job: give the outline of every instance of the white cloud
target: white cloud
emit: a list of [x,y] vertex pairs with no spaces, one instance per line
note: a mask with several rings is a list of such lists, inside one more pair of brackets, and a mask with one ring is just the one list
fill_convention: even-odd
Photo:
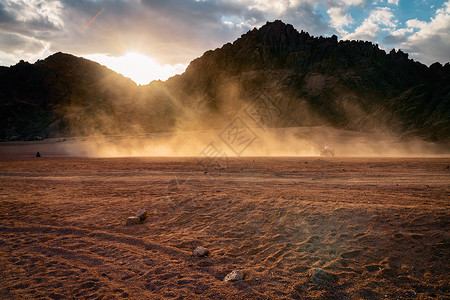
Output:
[[372,5],[378,5],[384,3],[390,4],[393,5],[398,6],[399,2],[399,0],[374,0],[372,3]]
[[427,23],[423,21],[421,21],[417,19],[413,19],[406,21],[406,23],[407,27],[412,28],[421,28],[425,26],[426,26]]
[[[254,0],[246,2],[250,5],[248,7],[251,9],[257,9],[264,12],[270,12],[274,14],[279,15],[285,13],[287,9],[293,5],[288,1],[275,1],[255,0]],[[293,3],[295,5],[299,3]]]
[[438,61],[442,63],[450,62],[450,0],[444,3],[443,7],[437,10],[434,18],[428,23],[416,20],[417,19],[407,21],[407,26],[413,28],[418,28],[419,30],[411,35],[400,47],[410,53],[413,58],[428,64]]
[[343,37],[343,39],[354,40],[368,40],[373,41],[379,34],[382,29],[391,28],[395,28],[397,23],[398,23],[391,9],[387,7],[381,7],[376,9],[371,12],[368,18],[366,18],[360,26],[356,28],[354,32],[347,35]]
[[343,37],[344,40],[373,40],[377,37],[379,33],[379,29],[378,25],[372,22],[368,22],[364,21],[363,24],[356,28],[354,33],[349,34]]
[[338,7],[331,7],[331,8],[327,10],[327,13],[330,18],[330,25],[341,35],[346,35],[349,33],[343,28],[345,27],[352,23],[353,23],[353,19],[349,13],[345,12],[344,8]]
[[43,0],[30,0],[26,1],[14,0],[5,0],[1,2],[5,11],[15,18],[16,22],[31,23],[36,25],[39,24],[42,26],[52,26],[60,29],[64,26],[64,22],[61,18],[61,14],[63,6],[59,0],[41,1]]
[[395,19],[391,9],[386,7],[381,7],[383,8],[377,8],[376,10],[372,11],[369,17],[369,22],[374,22],[372,23],[376,24],[389,27],[395,27],[397,22]]
[[355,6],[359,5],[364,4],[365,1],[363,0],[343,0],[339,1],[339,2],[348,7],[349,6]]
[[326,11],[329,18],[329,26],[334,29],[335,32],[341,36],[349,35],[347,29],[350,25],[354,23],[354,21],[351,15],[348,10],[352,6],[361,6],[365,4],[367,0],[326,0],[324,1],[329,7],[327,11]]
[[407,35],[408,34],[413,33],[414,29],[412,28],[402,28],[390,32],[383,40],[383,43],[391,45],[396,44],[402,43],[402,42],[406,41]]

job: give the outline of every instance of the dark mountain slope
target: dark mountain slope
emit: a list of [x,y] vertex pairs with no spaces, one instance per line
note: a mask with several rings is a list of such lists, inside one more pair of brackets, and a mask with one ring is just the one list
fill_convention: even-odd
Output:
[[141,91],[134,82],[94,62],[67,54],[57,53],[44,60],[31,64],[22,61],[13,67],[0,69],[0,118],[1,138],[24,139],[31,139],[36,135],[46,137],[58,135],[77,135],[138,133],[157,130],[161,122],[151,119],[153,102],[149,99],[145,102],[141,101]]
[[146,86],[138,87],[130,80],[96,63],[66,54],[58,53],[34,64],[23,62],[9,68],[0,67],[0,138],[30,139],[34,136],[113,134],[133,134],[181,129],[223,129],[235,116],[242,116],[249,126],[285,127],[322,125],[359,131],[375,131],[390,132],[403,137],[418,137],[435,141],[450,141],[450,63],[443,66],[437,63],[429,67],[410,59],[401,51],[386,52],[369,42],[357,41],[338,41],[336,36],[328,38],[311,36],[277,20],[248,32],[232,43],[225,44],[222,48],[205,52],[203,56],[192,61],[184,74],[175,76],[164,82],[153,82]]
[[221,48],[208,52],[191,63],[185,73],[168,80],[167,84],[187,106],[198,112],[200,122],[210,121],[208,126],[219,126],[251,102],[261,98],[264,93],[282,112],[278,119],[272,119],[268,126],[293,126],[326,125],[355,130],[388,130],[401,135],[419,135],[429,139],[438,140],[448,138],[450,129],[449,84],[450,65],[443,66],[436,64],[429,68],[422,64],[409,59],[407,53],[392,51],[388,54],[369,42],[355,41],[337,41],[337,37],[325,38],[315,38],[304,32],[298,32],[290,25],[275,21],[245,34],[232,44],[228,43]]

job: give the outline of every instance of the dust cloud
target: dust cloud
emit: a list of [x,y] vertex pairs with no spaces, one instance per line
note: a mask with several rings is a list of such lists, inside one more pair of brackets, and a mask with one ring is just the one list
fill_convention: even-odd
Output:
[[[338,157],[399,157],[440,156],[449,154],[447,146],[423,141],[417,139],[413,140],[403,141],[393,136],[382,134],[369,134],[320,126],[312,127],[264,128],[238,127],[240,124],[229,123],[232,125],[221,130],[210,130],[183,132],[170,132],[131,136],[98,136],[68,139],[63,145],[66,154],[70,156],[103,157],[143,157],[147,156],[190,157],[241,157],[264,156],[318,156],[326,144],[332,148]],[[242,122],[238,118],[235,123]]]
[[[427,142],[417,138],[398,138],[398,133],[389,129],[401,123],[394,115],[379,111],[370,113],[359,104],[358,96],[349,92],[342,93],[336,96],[334,108],[337,116],[343,117],[342,123],[348,122],[348,128],[358,128],[358,131],[336,129],[321,112],[316,110],[304,99],[299,99],[282,90],[247,90],[242,82],[228,79],[219,84],[214,97],[203,94],[196,89],[191,95],[173,93],[179,89],[157,85],[150,90],[155,92],[151,98],[144,98],[145,93],[134,99],[114,104],[106,109],[81,113],[71,108],[70,121],[71,134],[80,137],[67,139],[63,146],[66,153],[71,156],[102,157],[183,156],[188,157],[308,156],[318,156],[325,145],[330,146],[338,157],[370,157],[437,156],[450,154],[450,145]],[[292,127],[292,124],[302,124],[302,127]]]

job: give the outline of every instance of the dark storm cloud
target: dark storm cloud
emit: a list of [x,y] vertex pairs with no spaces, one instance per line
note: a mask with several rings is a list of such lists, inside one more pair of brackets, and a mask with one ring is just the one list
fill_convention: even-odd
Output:
[[244,19],[249,20],[259,21],[261,22],[265,20],[264,12],[256,8],[250,8],[243,14],[244,18]]
[[398,44],[406,41],[407,40],[405,36],[403,35],[396,36],[396,35],[389,34],[383,38],[383,44],[392,45]]
[[2,51],[14,51],[18,48],[22,48],[26,45],[28,41],[22,37],[16,34],[10,33],[0,33],[0,43],[2,46]]
[[264,11],[262,7],[259,7],[251,1],[243,2],[217,1],[171,0],[166,1],[152,0],[142,0],[142,3],[153,10],[166,13],[175,19],[205,31],[209,28],[223,28],[222,17],[228,17],[235,18],[247,24],[246,29],[251,29],[255,25],[261,25],[268,21],[272,21],[275,19],[281,19],[286,22],[300,25],[302,29],[318,33],[324,30],[329,30],[329,26],[323,19],[321,15],[315,12],[314,5],[308,1],[304,2],[300,1],[297,5],[293,5],[288,1],[285,2],[286,10],[280,16],[271,11]]
[[11,22],[15,20],[14,19],[6,10],[4,5],[0,2],[0,23],[2,26]]
[[[245,4],[231,3],[228,1],[184,1],[172,0],[166,1],[144,0],[141,2],[149,11],[149,13],[155,16],[154,22],[151,22],[154,27],[162,29],[165,35],[158,37],[166,40],[168,48],[187,48],[183,51],[191,52],[193,49],[197,56],[209,49],[218,47],[227,42],[232,41],[251,28],[254,23],[260,23],[264,22],[264,15],[256,9],[249,9]],[[227,26],[223,23],[223,19],[232,19],[242,23],[250,20],[250,24],[245,24],[239,27],[231,27]]]
[[283,20],[287,23],[292,24],[298,31],[303,30],[317,36],[322,35],[330,35],[334,32],[320,14],[316,12],[313,5],[309,3],[301,3],[293,9],[288,10]]
[[[33,12],[33,8],[38,9],[43,5],[36,5],[36,7],[31,7],[29,6],[25,8],[20,7],[18,4],[9,4],[9,11],[4,4],[0,2],[0,24],[2,25],[1,30],[6,31],[7,30],[11,32],[28,33],[43,30],[53,30],[57,31],[62,29],[62,24],[58,24],[55,20],[50,20],[50,16],[43,13],[40,14]],[[45,12],[45,7],[41,9]]]
[[[129,51],[134,51],[158,58],[163,62],[175,63],[180,61],[185,62],[188,56],[197,55],[206,47],[211,45],[211,39],[205,39],[205,35],[210,35],[219,29],[210,13],[214,8],[208,7],[193,11],[187,7],[178,7],[171,11],[169,6],[161,5],[154,3],[142,3],[138,1],[70,1],[66,0],[62,2],[64,6],[63,18],[65,25],[65,32],[56,33],[52,36],[51,51],[65,51],[77,54],[106,53],[113,55],[122,55]],[[86,30],[82,30],[90,19],[103,9],[103,13],[91,23]],[[189,19],[195,19],[190,24]]]
[[208,1],[178,0],[169,0],[165,1],[157,0],[142,0],[143,4],[153,10],[166,13],[168,15],[173,15],[188,20],[189,22],[206,21],[220,21],[220,17],[224,15],[242,15],[247,9],[246,5],[240,3],[240,4],[228,1]]
[[[264,11],[257,6],[244,2],[218,1],[172,0],[162,1],[153,0],[131,1],[74,1],[64,0],[64,4],[66,15],[65,21],[69,32],[61,37],[52,46],[53,51],[59,51],[59,45],[67,45],[76,39],[76,52],[81,53],[108,53],[114,55],[121,55],[129,51],[136,51],[156,58],[162,63],[187,63],[207,50],[219,47],[224,43],[233,41],[248,30],[275,19],[284,19],[283,16],[274,15],[269,11]],[[317,33],[322,32],[327,26],[323,21],[320,15],[315,14],[311,4],[301,4],[295,7],[290,7],[287,12],[287,21],[300,26],[300,28]],[[105,11],[89,26],[85,33],[80,29],[99,11],[105,7]],[[223,20],[234,20],[239,26],[227,26]],[[84,20],[77,24],[73,20]]]
[[[45,47],[45,46],[40,40],[27,38],[20,35],[14,34],[8,34],[0,33],[0,43],[2,47],[1,51],[6,52],[21,54],[22,53],[38,53],[42,51]],[[13,64],[16,62],[12,63]]]
[[[330,31],[328,24],[323,20],[322,16],[314,11],[314,5],[308,2],[300,2],[296,6],[292,5],[287,1],[283,3],[286,9],[280,14],[258,5],[253,1],[241,2],[219,1],[169,0],[168,1],[148,0],[142,0],[143,5],[159,15],[170,16],[170,19],[166,18],[161,20],[159,24],[164,24],[164,27],[170,28],[169,34],[179,34],[179,41],[189,47],[196,45],[203,51],[220,46],[227,42],[231,42],[247,31],[264,24],[268,21],[272,21],[276,19],[280,19],[288,23],[293,24],[296,28],[311,32],[313,34],[325,34]],[[236,26],[227,26],[223,21],[226,20],[234,21]]]
[[[27,59],[45,51],[49,43],[46,41],[51,41],[55,32],[62,32],[62,24],[55,13],[57,11],[45,14],[48,10],[47,4],[44,2],[33,5],[27,3],[23,7],[16,3],[10,2],[0,3],[0,52],[4,55],[12,57],[17,55],[21,59]],[[15,61],[9,61],[10,65]]]
[[[244,16],[251,16],[254,22],[263,22],[264,15],[255,9],[247,9],[245,5],[239,5],[222,1],[209,1],[205,2],[187,1],[126,1],[67,1],[63,1],[66,13],[65,18],[67,32],[56,39],[52,46],[53,51],[58,51],[57,46],[75,44],[71,47],[78,53],[108,53],[114,55],[122,55],[129,51],[136,51],[154,57],[161,63],[186,63],[198,56],[208,49],[220,46],[224,43],[233,40],[250,28],[235,28],[231,29],[222,23],[222,17],[232,17],[240,19]],[[82,27],[102,8],[106,10],[83,32]],[[84,20],[77,24],[76,20]]]
[[[49,52],[63,51],[77,55],[103,53],[119,56],[131,51],[141,53],[154,58],[160,63],[187,63],[207,50],[219,47],[227,42],[231,42],[250,29],[261,26],[267,22],[279,19],[292,24],[299,30],[304,30],[316,35],[327,34],[329,28],[322,16],[314,11],[314,7],[310,0],[304,0],[294,6],[287,2],[280,2],[286,9],[278,11],[272,8],[273,3],[253,0],[243,1],[220,1],[168,0],[164,1],[150,0],[79,0],[29,1],[36,4],[35,11],[52,10],[52,14],[40,14],[32,15],[32,7],[26,7],[32,17],[24,21],[7,11],[2,3],[7,0],[0,0],[0,24],[4,33],[16,33],[33,40],[41,40],[49,45]],[[84,30],[87,23],[102,9],[105,10]],[[7,39],[14,36],[6,36],[1,43],[7,43]],[[42,9],[38,5],[49,5]],[[60,9],[51,10],[53,6]],[[21,7],[15,7],[17,12]]]

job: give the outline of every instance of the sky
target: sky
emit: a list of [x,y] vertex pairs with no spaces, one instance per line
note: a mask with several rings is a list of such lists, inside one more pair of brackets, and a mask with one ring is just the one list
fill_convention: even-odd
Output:
[[394,48],[408,53],[411,58],[428,65],[434,62],[446,63],[450,61],[450,0],[323,0],[319,1],[305,0],[89,0],[0,0],[0,66],[11,66],[22,60],[32,63],[59,51],[94,60],[132,79],[139,84],[146,84],[152,80],[165,80],[172,75],[182,73],[192,60],[202,55],[205,51],[217,48],[228,42],[232,42],[249,30],[260,27],[268,21],[280,20],[293,26],[299,31],[304,30],[315,36],[326,36],[337,35],[339,39],[371,41],[388,52]]

